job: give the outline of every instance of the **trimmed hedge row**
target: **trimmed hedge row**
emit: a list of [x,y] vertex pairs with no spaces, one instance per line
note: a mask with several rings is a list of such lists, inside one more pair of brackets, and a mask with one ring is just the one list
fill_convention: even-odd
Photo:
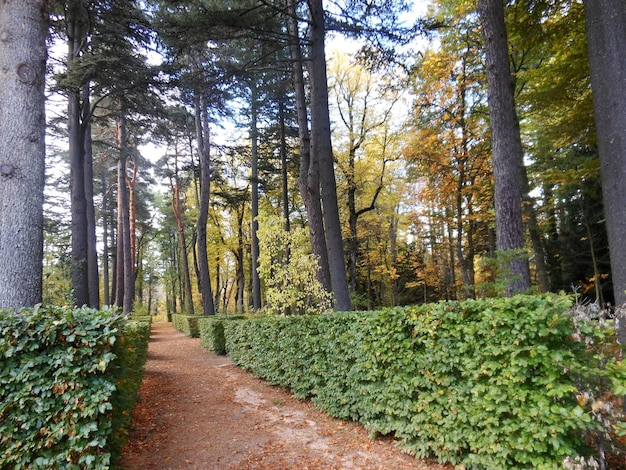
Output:
[[55,468],[60,469],[109,468],[121,452],[130,420],[130,415],[142,377],[147,351],[150,323],[145,321],[128,321],[122,316],[111,311],[97,311],[89,309],[69,309],[58,307],[38,307],[17,311],[0,311],[0,468]]
[[112,433],[107,445],[107,449],[111,454],[113,464],[118,460],[127,441],[128,432],[130,428],[132,411],[135,405],[144,374],[147,357],[152,318],[148,316],[134,316],[131,321],[125,321],[122,331],[122,335],[115,344],[113,351],[116,356],[108,372],[114,380],[116,388],[111,399],[113,413],[112,418]]
[[198,324],[198,319],[203,317],[195,315],[172,314],[172,322],[175,328],[186,335],[195,338],[199,337],[200,334]]
[[307,397],[334,416],[359,420],[373,432],[398,436],[408,450],[420,457],[435,456],[439,461],[462,465],[468,468],[561,468],[565,457],[589,454],[584,444],[585,434],[599,427],[591,418],[591,403],[579,404],[579,384],[600,379],[608,369],[624,371],[624,367],[608,356],[602,360],[612,367],[600,370],[597,359],[586,351],[585,344],[574,340],[575,323],[566,312],[572,300],[561,296],[550,295],[541,297],[519,296],[513,298],[443,303],[385,310],[377,313],[344,313],[316,316],[264,317],[223,323],[226,351],[235,363],[274,384],[289,387],[296,396]]
[[225,321],[241,319],[246,317],[243,315],[217,315],[213,316],[209,316],[199,317],[197,321],[198,323],[199,334],[202,346],[207,349],[221,355],[226,353],[225,347],[224,324]]

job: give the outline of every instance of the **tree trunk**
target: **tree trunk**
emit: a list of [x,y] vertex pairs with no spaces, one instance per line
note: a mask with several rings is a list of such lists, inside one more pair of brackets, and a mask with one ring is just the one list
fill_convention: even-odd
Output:
[[170,233],[169,240],[171,265],[170,266],[171,280],[170,284],[171,292],[171,301],[170,305],[171,309],[171,313],[176,313],[178,308],[179,288],[179,274],[180,270],[179,255],[179,251],[177,248],[177,237],[172,233]]
[[548,184],[544,184],[543,190],[544,198],[543,204],[546,206],[546,217],[548,221],[548,239],[546,245],[546,252],[547,264],[550,268],[549,274],[550,286],[550,290],[560,289],[563,284],[562,261],[558,254],[559,250],[559,234],[557,222],[558,218],[555,208],[554,196],[552,187]]
[[[464,192],[468,178],[473,183],[468,175],[468,162],[470,158],[469,146],[470,132],[468,128],[466,117],[468,112],[467,105],[467,56],[463,54],[462,63],[462,72],[459,78],[458,94],[459,108],[459,126],[461,130],[461,153],[458,163],[459,172],[456,193],[456,217],[457,255],[462,274],[464,294],[466,298],[475,298],[475,290],[473,270],[474,260],[474,254],[471,248],[473,241],[472,223],[470,215],[472,210],[471,194],[468,198]],[[469,226],[466,235],[467,247],[465,250],[463,243],[465,225]],[[468,215],[467,224],[464,216],[464,202],[466,203]]]
[[[390,244],[391,266],[395,268],[398,266],[398,251],[397,244],[399,220],[398,213],[398,208],[396,207],[394,214],[389,217],[389,236]],[[390,280],[391,284],[391,306],[394,307],[398,304],[398,276],[392,276]]]
[[261,308],[261,292],[260,279],[258,271],[259,265],[259,257],[258,222],[257,218],[259,214],[259,187],[258,164],[258,140],[257,117],[258,110],[256,85],[252,83],[251,88],[250,130],[251,148],[251,244],[252,284],[253,310],[256,311]]
[[98,257],[97,249],[96,222],[94,199],[93,149],[92,148],[92,139],[90,119],[90,102],[89,98],[90,86],[87,84],[83,86],[82,95],[83,115],[84,143],[84,183],[85,205],[87,225],[87,272],[89,299],[89,306],[96,309],[100,308]]
[[102,257],[103,263],[103,289],[104,305],[108,306],[111,304],[109,292],[110,281],[109,274],[110,276],[109,265],[109,247],[108,234],[109,228],[108,205],[108,193],[106,175],[106,170],[103,169],[101,177],[102,191],[102,219],[103,241],[103,253]]
[[144,237],[146,232],[142,232],[136,239],[136,249],[135,262],[133,266],[134,270],[135,288],[135,298],[137,303],[143,307],[145,304],[145,296],[144,296],[146,280],[146,275],[150,276],[150,272],[146,273],[145,262],[145,251],[146,245]]
[[244,309],[245,279],[244,252],[244,235],[243,228],[244,208],[238,208],[237,217],[237,223],[238,243],[235,255],[237,261],[236,272],[237,285],[236,302],[236,313],[243,313]]
[[[89,293],[88,262],[88,231],[87,206],[85,192],[85,133],[86,129],[81,126],[81,90],[71,88],[68,92],[68,132],[71,198],[71,286],[74,305],[79,307],[90,304]],[[78,5],[74,3],[67,9],[68,63],[68,71],[73,65],[80,58],[85,41],[86,32],[83,27]]]
[[200,196],[196,228],[197,238],[198,266],[200,282],[200,290],[202,301],[204,315],[215,315],[215,307],[211,284],[207,250],[207,225],[209,208],[210,196],[211,168],[208,117],[206,114],[206,104],[204,98],[201,96],[196,99],[196,131],[198,144],[198,148],[200,172]]
[[528,229],[534,254],[534,261],[537,277],[537,281],[541,292],[545,293],[550,291],[550,284],[546,262],[545,244],[543,238],[538,222],[533,199],[529,196],[530,188],[526,169],[522,166],[522,178],[523,204],[522,208],[525,216]]
[[356,149],[352,144],[349,153],[348,169],[344,173],[347,189],[347,196],[348,218],[349,227],[348,248],[348,261],[349,287],[351,292],[356,292],[357,286],[357,269],[358,247],[358,219],[356,207],[356,196],[357,186],[355,180],[355,171]]
[[478,0],[478,10],[483,30],[486,56],[486,71],[488,87],[488,103],[492,135],[492,158],[494,178],[494,201],[496,221],[497,247],[503,257],[503,262],[500,267],[502,277],[505,283],[505,294],[510,295],[526,291],[530,286],[530,278],[527,258],[520,252],[524,247],[524,238],[522,214],[521,165],[523,154],[518,121],[515,109],[514,96],[509,65],[508,46],[504,17],[504,4],[502,0]]
[[137,251],[138,253],[136,235],[136,186],[138,171],[138,164],[135,158],[132,162],[132,178],[126,174],[126,184],[128,192],[129,202],[129,222],[130,244],[130,250],[131,264],[133,272],[133,275],[136,275],[137,269]]
[[301,49],[295,0],[288,0],[288,26],[290,41],[290,51],[293,75],[300,143],[300,163],[299,188],[307,213],[309,233],[313,252],[319,263],[319,270],[317,274],[317,279],[328,292],[332,292],[328,255],[325,236],[321,202],[318,159],[316,155],[312,155],[307,110],[307,101],[304,84],[303,61]]
[[110,233],[110,245],[112,248],[111,252],[112,264],[111,272],[112,272],[111,280],[110,301],[110,305],[118,305],[117,298],[118,291],[117,287],[118,267],[118,254],[117,250],[118,246],[117,225],[113,220],[113,216],[111,216]]
[[[282,210],[284,222],[284,228],[285,232],[290,232],[291,228],[290,219],[289,189],[288,188],[288,168],[287,151],[286,134],[285,111],[285,107],[284,102],[281,97],[279,104],[280,153],[281,161],[281,178],[282,200]],[[286,260],[291,259],[291,251],[290,247],[287,247]],[[291,308],[287,306],[284,311],[285,315],[291,315]]]
[[118,307],[123,307],[124,293],[125,284],[124,279],[124,271],[125,267],[124,258],[123,227],[123,214],[120,209],[122,206],[120,186],[120,174],[122,170],[120,158],[117,163],[117,184],[118,188],[117,199],[117,221],[115,233],[115,243],[116,251],[114,272],[115,270],[114,295],[114,305]]
[[[118,142],[120,154],[118,160],[118,244],[122,244],[118,249],[118,291],[120,294],[117,298],[118,306],[121,302],[123,313],[131,313],[134,307],[135,289],[135,281],[131,243],[130,224],[130,211],[129,194],[127,186],[127,163],[128,157],[126,121],[126,109],[123,97],[120,101],[119,111],[120,115],[118,121]],[[123,285],[123,289],[120,292],[120,281]]]
[[0,1],[0,108],[2,115],[0,122],[0,234],[0,308],[16,308],[34,305],[42,301],[43,217],[45,108],[44,85],[46,61],[47,18],[45,14],[45,2],[40,0]]
[[[622,0],[585,0],[585,10],[591,75],[592,93],[600,159],[604,209],[607,227],[611,265],[611,273],[616,306],[626,305],[626,92],[626,12],[626,3]],[[621,344],[626,344],[626,319],[621,319],[618,329],[618,337]],[[623,404],[626,410],[626,399]]]
[[281,97],[279,105],[280,135],[280,146],[281,168],[282,209],[285,226],[284,227],[286,232],[290,232],[290,207],[288,181],[288,165],[287,144],[285,114],[285,104]]
[[445,224],[447,233],[447,242],[449,266],[447,280],[447,292],[448,290],[447,299],[450,300],[457,300],[457,289],[456,266],[455,241],[453,230],[453,211],[450,209],[446,209],[446,220]]
[[321,0],[313,0],[308,3],[310,11],[309,42],[310,60],[309,64],[311,107],[311,160],[319,161],[319,170],[323,208],[323,216],[334,305],[335,310],[346,311],[351,310],[351,303],[344,258],[343,245],[336,187],[330,125],[328,91],[325,51],[325,35],[324,12]]
[[[180,249],[180,270],[178,270],[182,276],[181,296],[182,302],[182,310],[184,314],[193,315],[194,311],[191,280],[189,268],[185,229],[182,217],[183,210],[180,195],[180,183],[178,175],[178,166],[176,160],[174,173],[170,178],[170,185],[172,192],[172,206],[177,225]],[[175,158],[178,159],[178,147],[175,150]]]

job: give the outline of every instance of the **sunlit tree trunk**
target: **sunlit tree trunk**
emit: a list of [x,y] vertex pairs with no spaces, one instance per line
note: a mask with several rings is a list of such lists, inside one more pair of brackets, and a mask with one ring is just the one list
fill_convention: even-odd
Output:
[[[131,265],[136,276],[138,263],[137,260],[138,248],[137,248],[136,225],[136,186],[138,171],[138,164],[135,158],[132,162],[132,170],[126,173],[126,185],[128,189],[129,205],[129,221],[130,243],[130,247]],[[132,172],[132,177],[128,175]]]
[[0,308],[15,308],[34,305],[42,301],[43,216],[45,108],[44,85],[46,62],[47,17],[45,13],[45,2],[40,0],[0,1],[0,114],[0,213]]

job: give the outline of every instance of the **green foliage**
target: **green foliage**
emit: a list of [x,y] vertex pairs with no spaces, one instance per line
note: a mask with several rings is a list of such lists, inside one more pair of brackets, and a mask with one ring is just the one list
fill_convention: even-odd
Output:
[[503,296],[508,294],[513,284],[520,280],[520,275],[513,272],[512,267],[517,263],[526,263],[529,255],[525,249],[514,249],[510,250],[496,250],[494,258],[484,258],[482,268],[486,271],[491,271],[497,274],[495,278],[492,282],[482,282],[476,287],[486,296]]
[[147,323],[151,326],[152,320],[152,316],[150,315],[140,315],[134,314],[131,316],[131,320],[139,322],[143,322]]
[[436,456],[439,460],[474,468],[560,468],[564,459],[589,453],[584,444],[588,433],[597,427],[592,418],[591,404],[580,404],[580,385],[611,374],[614,394],[623,388],[624,365],[608,360],[609,367],[598,368],[597,354],[588,352],[584,343],[574,339],[575,323],[566,311],[572,302],[568,297],[553,296],[517,296],[512,298],[443,303],[387,310],[376,313],[342,313],[326,315],[290,317],[260,317],[224,323],[226,351],[236,363],[274,384],[289,387],[298,397],[311,397],[314,403],[337,417],[361,420],[372,432],[398,436],[409,451],[419,456]]
[[244,318],[244,315],[215,315],[215,316],[198,317],[198,324],[199,334],[202,346],[207,349],[221,355],[225,354],[226,350],[225,347],[224,324],[225,321]]
[[52,468],[67,469],[90,468],[107,469],[119,453],[130,413],[141,378],[141,372],[146,354],[149,324],[144,322],[126,322],[124,317],[112,311],[97,311],[89,309],[70,309],[55,307],[37,307],[18,311],[0,311],[0,468]]
[[107,449],[112,454],[112,462],[116,462],[120,456],[127,439],[127,434],[130,427],[131,414],[137,398],[144,374],[144,368],[147,356],[151,324],[151,317],[142,316],[124,323],[121,336],[114,346],[113,352],[116,356],[108,372],[114,380],[116,388],[111,398],[112,410],[112,434],[108,440]]
[[260,278],[265,284],[266,288],[265,295],[266,309],[269,313],[282,314],[289,308],[292,313],[305,314],[319,313],[332,309],[332,295],[326,291],[316,277],[319,266],[316,257],[310,253],[310,241],[305,227],[293,228],[288,232],[284,230],[284,221],[280,218],[261,213],[258,217],[259,227],[258,233],[260,252],[258,269]]
[[390,326],[368,346],[374,357],[368,378],[374,387],[385,384],[384,394],[372,394],[372,414],[367,417],[366,426],[383,433],[394,432],[405,441],[408,448],[420,456],[435,454],[440,460],[480,468],[556,468],[564,458],[581,450],[581,442],[577,430],[589,424],[589,418],[576,402],[572,371],[585,346],[570,340],[573,329],[572,319],[563,314],[570,302],[567,298],[517,297],[511,300],[498,299],[449,303],[385,312],[382,323]]
[[195,315],[173,314],[172,317],[172,321],[175,328],[179,331],[190,337],[195,338],[199,337],[200,335],[198,324],[198,319],[202,317]]

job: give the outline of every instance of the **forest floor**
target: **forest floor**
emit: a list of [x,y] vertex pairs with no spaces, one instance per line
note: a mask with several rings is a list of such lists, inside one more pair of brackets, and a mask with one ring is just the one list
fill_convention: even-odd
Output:
[[206,470],[235,469],[275,470],[290,469],[306,470],[347,469],[397,469],[443,470],[447,468],[432,462],[422,461],[405,454],[388,438],[371,439],[365,429],[356,423],[333,419],[305,400],[299,400],[282,388],[271,386],[237,367],[226,357],[213,354],[201,347],[198,339],[190,338],[175,330],[171,323],[155,322],[152,327],[146,370],[136,406],[133,413],[129,440],[119,464],[125,470],[201,469]]

